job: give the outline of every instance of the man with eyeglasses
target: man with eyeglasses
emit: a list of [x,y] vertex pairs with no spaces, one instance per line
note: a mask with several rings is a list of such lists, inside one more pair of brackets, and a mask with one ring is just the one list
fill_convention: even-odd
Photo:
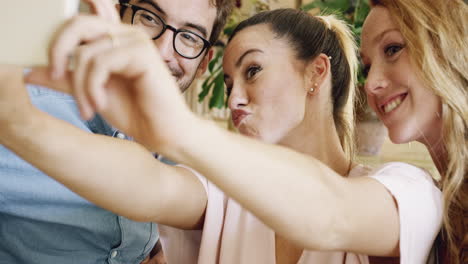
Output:
[[188,88],[196,77],[203,74],[212,56],[211,46],[216,40],[223,28],[227,14],[232,6],[232,1],[228,0],[218,0],[220,7],[217,12],[205,10],[198,4],[194,1],[150,0],[120,0],[119,5],[120,13],[124,22],[137,26],[143,29],[154,42],[158,48],[162,57],[167,64],[173,75],[177,79],[180,89],[184,91]]
[[[160,263],[154,255],[162,248],[159,243],[155,246],[159,236],[155,224],[135,222],[102,209],[83,199],[0,145],[0,216],[0,264],[47,263],[87,264],[110,263],[114,264],[151,263]],[[183,92],[189,87],[194,79],[204,73],[214,51],[210,49],[222,30],[232,5],[232,0],[120,0],[117,8],[124,23],[140,27],[154,43]],[[114,137],[114,141],[127,138],[125,134],[110,126],[99,115],[89,121],[81,120],[76,104],[70,96],[41,87],[30,85],[28,89],[32,103],[40,109],[85,131]],[[60,140],[36,135],[34,131],[20,131],[28,140],[26,148],[42,159],[56,150],[70,156],[70,162],[74,163],[74,150],[57,144]],[[108,0],[85,0],[96,6],[106,6]],[[94,156],[93,149],[89,149],[85,153],[78,151],[79,155]],[[63,138],[71,137],[68,141],[78,140],[64,133]],[[56,165],[53,161],[47,164],[51,167]],[[79,168],[86,168],[87,164],[82,164]],[[161,162],[155,159],[155,163]]]

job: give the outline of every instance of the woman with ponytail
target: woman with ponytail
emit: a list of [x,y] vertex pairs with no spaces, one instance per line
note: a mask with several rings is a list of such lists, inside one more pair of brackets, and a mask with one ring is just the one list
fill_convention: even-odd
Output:
[[[367,68],[368,76],[365,88],[371,105],[388,129],[390,138],[394,143],[403,143],[418,141],[426,145],[441,176],[438,184],[443,192],[444,209],[443,213],[444,227],[436,245],[439,262],[453,264],[468,263],[468,185],[467,181],[468,165],[468,47],[468,8],[466,3],[461,0],[432,0],[424,1],[402,0],[373,0],[371,12],[366,20],[362,36],[362,49],[363,61]],[[395,103],[390,109],[386,107]]]
[[[152,43],[138,33],[126,28],[125,40],[114,35],[106,58],[92,59],[86,80],[89,86],[74,86],[74,92],[87,95],[84,105],[99,112],[118,128],[127,132],[147,148],[182,164],[175,169],[158,165],[151,161],[143,148],[131,147],[137,143],[122,143],[119,152],[84,142],[99,140],[86,135],[80,135],[81,145],[93,145],[93,152],[102,154],[90,157],[73,149],[66,149],[72,158],[44,166],[48,174],[98,205],[135,220],[152,221],[173,227],[202,228],[201,238],[196,234],[160,226],[163,247],[169,264],[197,262],[203,264],[225,264],[254,263],[258,264],[375,263],[368,256],[400,256],[400,264],[424,263],[441,224],[441,194],[425,171],[404,163],[390,163],[373,170],[353,162],[354,99],[357,62],[354,38],[345,24],[331,16],[314,17],[295,9],[280,9],[255,15],[237,27],[226,49],[223,65],[233,123],[243,136],[226,131],[190,112]],[[68,170],[55,169],[77,161],[97,166],[73,167],[84,177],[71,177]],[[68,35],[81,36],[86,33],[85,29],[67,28]],[[68,79],[58,81],[61,86],[73,87]],[[56,150],[51,149],[40,149],[42,157]],[[112,168],[112,173],[103,172],[101,168]],[[130,190],[139,190],[121,199]],[[107,85],[92,85],[107,80]],[[58,87],[51,82],[47,87]],[[16,91],[9,96],[19,96]],[[103,31],[103,38],[110,33]]]

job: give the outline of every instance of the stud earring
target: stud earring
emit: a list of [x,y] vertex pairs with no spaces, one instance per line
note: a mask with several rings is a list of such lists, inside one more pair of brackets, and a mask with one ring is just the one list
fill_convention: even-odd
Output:
[[310,88],[309,92],[312,93],[313,93],[318,86],[318,84],[316,83],[314,83],[313,87]]

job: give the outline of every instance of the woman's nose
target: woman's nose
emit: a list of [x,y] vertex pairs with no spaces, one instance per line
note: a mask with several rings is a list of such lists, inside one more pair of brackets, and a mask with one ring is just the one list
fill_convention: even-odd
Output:
[[231,110],[239,109],[247,105],[248,104],[248,100],[247,95],[244,89],[238,85],[233,85],[231,92],[228,99],[228,105]]
[[389,82],[388,81],[386,77],[384,72],[383,67],[376,65],[371,67],[370,68],[368,74],[366,78],[366,82],[364,87],[367,94],[377,94],[382,91],[387,87]]

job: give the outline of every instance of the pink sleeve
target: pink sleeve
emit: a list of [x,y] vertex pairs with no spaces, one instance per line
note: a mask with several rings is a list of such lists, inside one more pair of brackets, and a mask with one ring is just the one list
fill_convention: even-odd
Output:
[[168,264],[174,264],[217,263],[218,253],[220,249],[223,225],[224,221],[227,198],[223,192],[196,171],[183,165],[176,165],[182,167],[192,172],[202,183],[206,191],[208,199],[205,214],[204,225],[203,230],[185,230],[159,225],[159,229],[161,241],[165,256]]
[[431,177],[426,171],[411,165],[403,163],[388,163],[378,168],[370,173],[370,177],[375,179],[385,186],[395,199],[398,207],[400,222],[400,263],[404,264],[425,263],[429,254],[434,241],[441,227],[442,221],[443,203],[441,191],[435,185]]
[[197,177],[203,185],[205,189],[205,192],[206,190],[208,194],[208,180],[199,173],[193,169],[182,164],[177,164],[175,166],[187,169],[189,171]]
[[[160,238],[165,258],[168,264],[175,264],[179,263],[188,264],[194,264],[198,263],[198,258],[201,242],[202,234],[202,230],[185,230],[158,224]],[[207,191],[207,180],[197,172],[190,168],[180,164],[176,167],[181,167],[186,169],[193,173],[201,182]]]

